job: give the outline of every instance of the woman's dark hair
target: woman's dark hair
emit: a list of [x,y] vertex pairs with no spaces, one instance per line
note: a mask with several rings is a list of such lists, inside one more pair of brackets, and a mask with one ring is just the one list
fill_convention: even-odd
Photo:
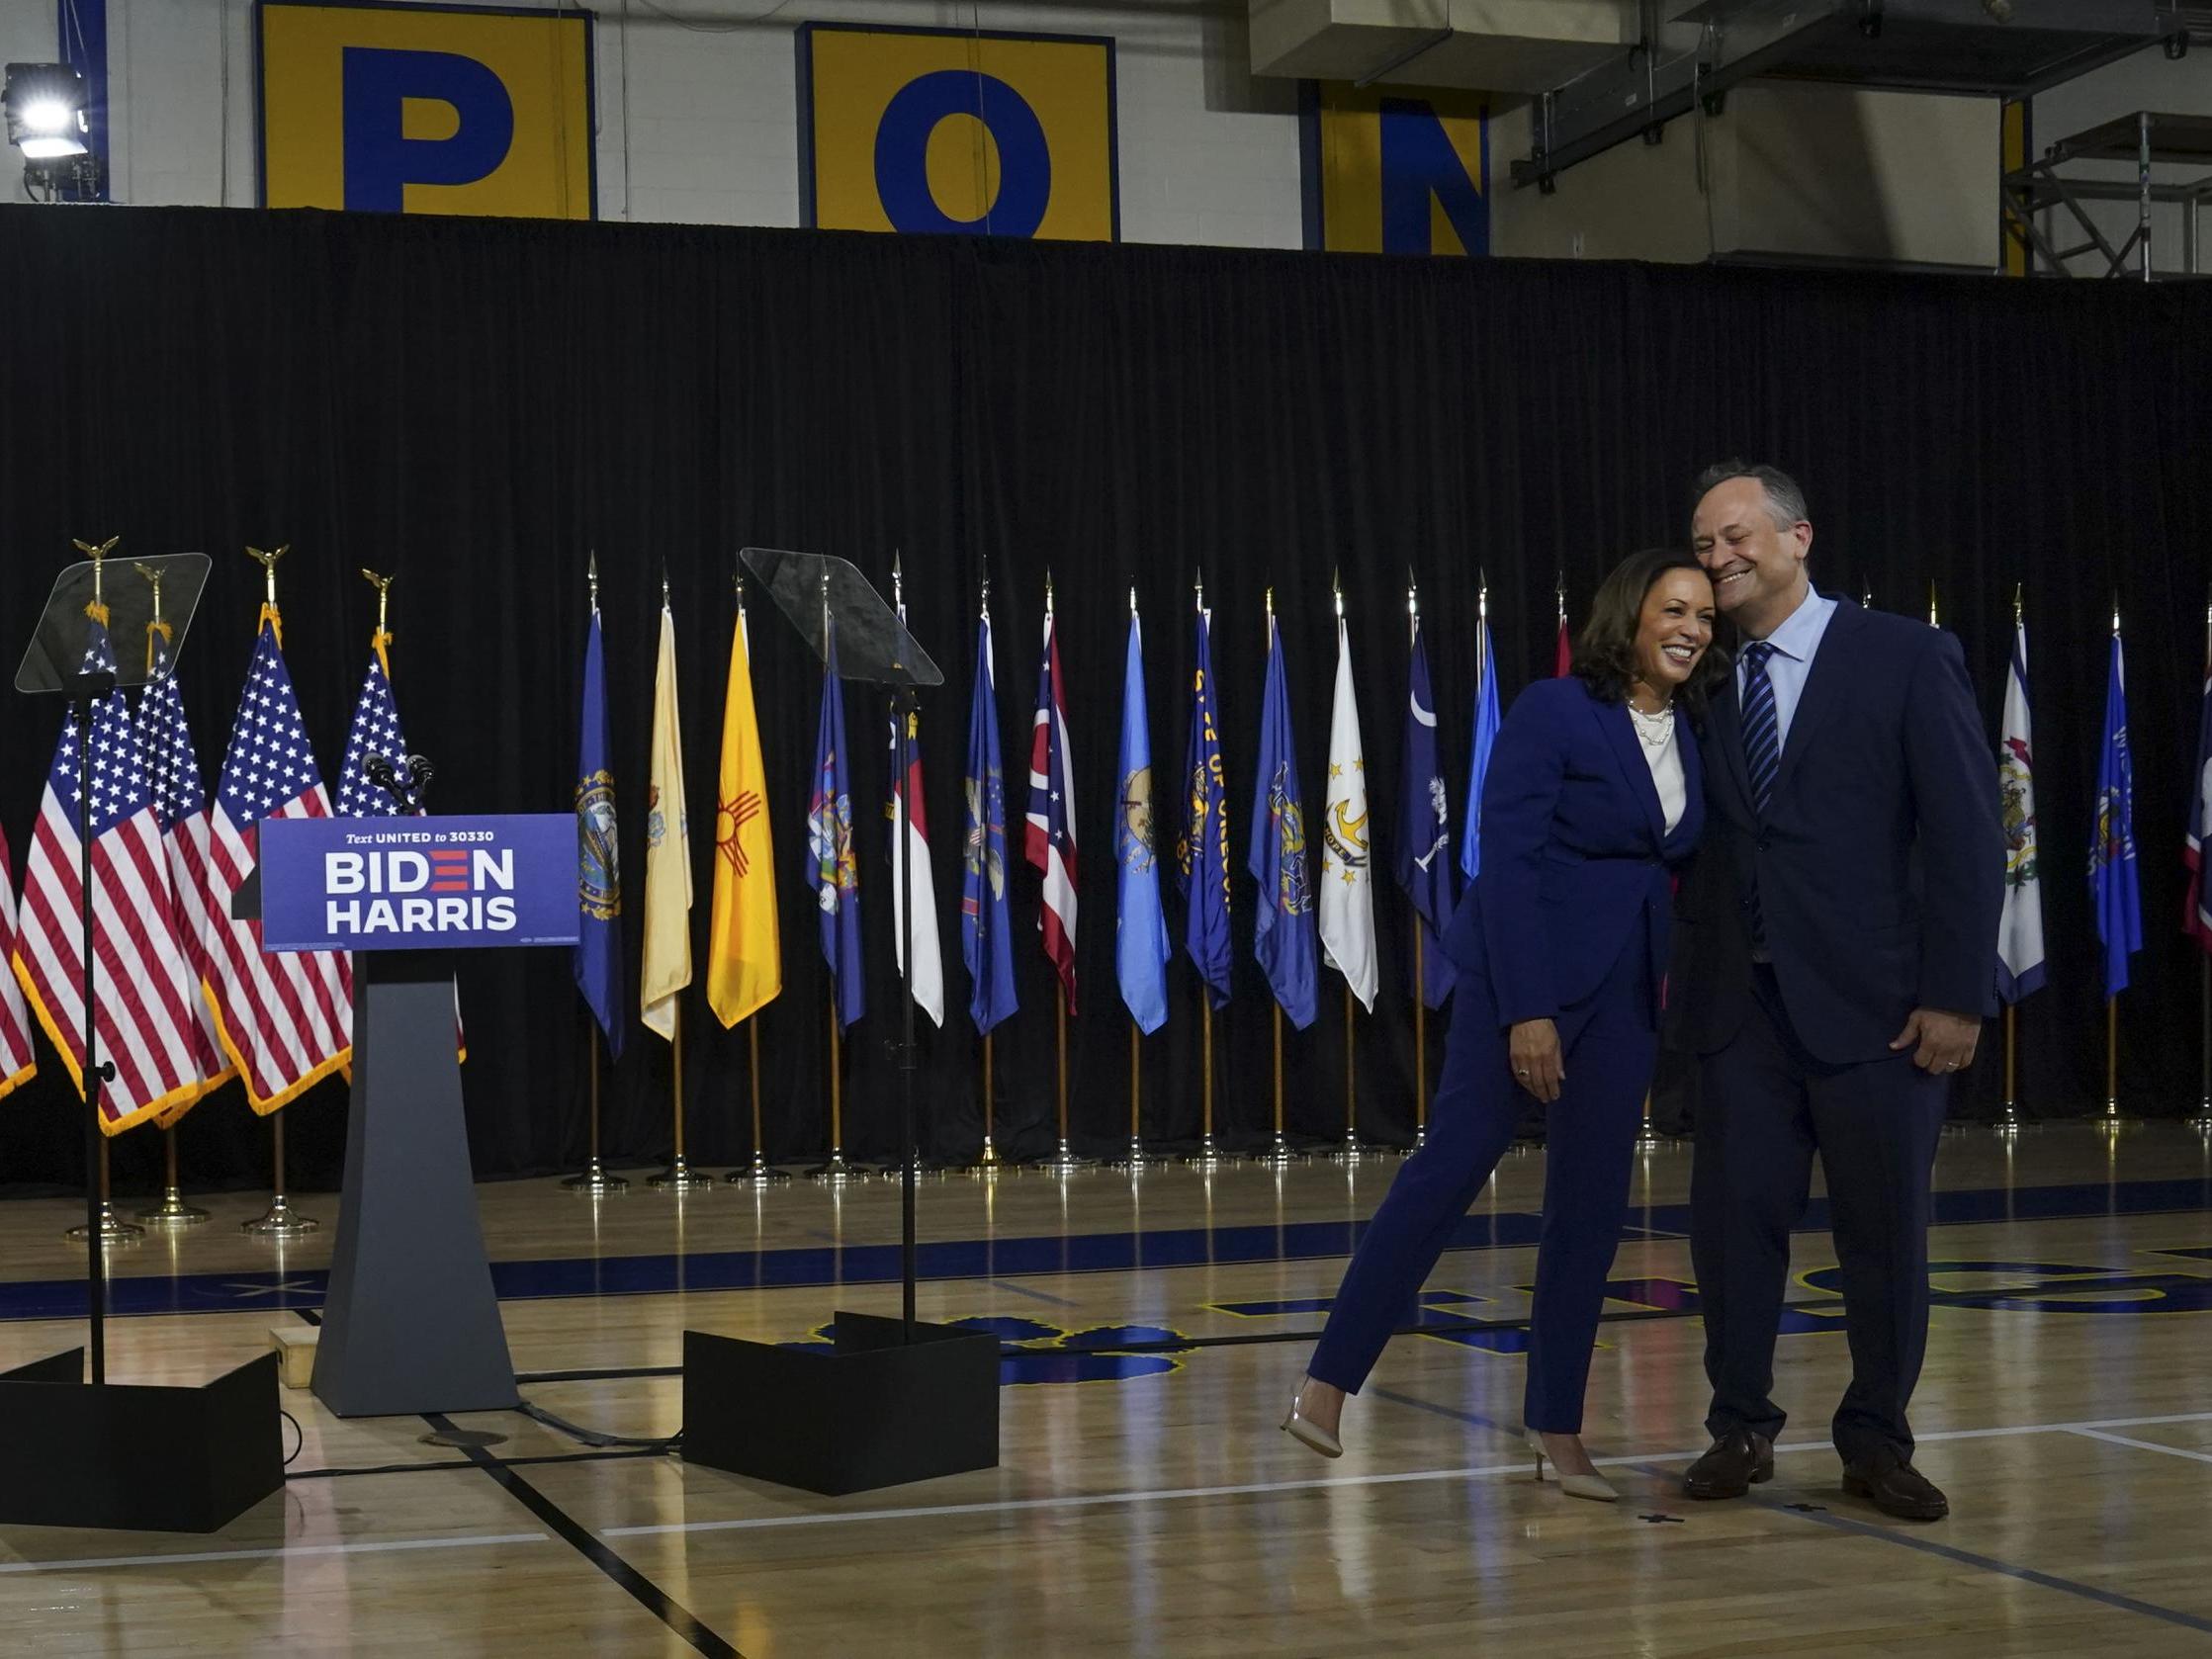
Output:
[[[1637,672],[1635,650],[1643,604],[1653,585],[1670,570],[1681,569],[1707,574],[1694,555],[1684,550],[1651,547],[1630,555],[1608,574],[1596,592],[1589,615],[1573,642],[1573,670],[1601,701],[1624,702]],[[1703,719],[1708,691],[1726,672],[1727,656],[1716,643],[1709,648],[1679,693],[1693,718]]]

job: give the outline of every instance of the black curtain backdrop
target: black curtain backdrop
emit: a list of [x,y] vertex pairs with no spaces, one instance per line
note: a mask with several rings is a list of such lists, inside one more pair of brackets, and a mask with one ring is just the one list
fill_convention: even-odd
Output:
[[[601,563],[634,996],[654,642],[664,565],[677,611],[701,976],[684,1004],[691,1155],[711,1167],[750,1155],[745,1032],[720,1030],[702,998],[714,787],[735,549],[751,543],[845,555],[880,581],[903,551],[912,624],[947,674],[922,705],[948,1021],[923,1031],[919,1086],[930,1152],[965,1160],[979,1137],[980,1060],[959,954],[961,778],[979,578],[991,577],[1022,1012],[999,1030],[997,1134],[1017,1156],[1050,1150],[1054,1091],[1053,986],[1034,934],[1039,880],[1017,851],[1045,576],[1056,581],[1081,833],[1080,1013],[1071,1023],[1072,1121],[1079,1151],[1106,1152],[1127,1135],[1128,1026],[1112,981],[1114,759],[1128,584],[1145,605],[1152,743],[1171,820],[1188,710],[1194,573],[1206,575],[1238,867],[1236,999],[1217,1019],[1217,1126],[1229,1145],[1256,1145],[1269,1125],[1270,998],[1250,959],[1251,882],[1243,874],[1264,652],[1263,590],[1274,586],[1290,663],[1308,811],[1320,810],[1333,659],[1332,570],[1344,574],[1381,869],[1396,834],[1408,569],[1418,576],[1457,815],[1468,745],[1477,571],[1486,571],[1506,695],[1550,667],[1555,571],[1577,609],[1624,551],[1686,536],[1688,480],[1720,455],[1773,459],[1807,485],[1822,585],[1921,614],[1931,578],[1966,650],[1993,740],[2016,582],[2028,606],[2051,985],[2023,1010],[2020,1095],[2028,1116],[2079,1114],[2103,1104],[2104,1007],[2085,876],[2112,599],[2125,617],[2147,945],[2122,1007],[2120,1100],[2134,1114],[2179,1114],[2196,1100],[2198,959],[2179,927],[2212,512],[2212,296],[2182,288],[1030,244],[745,230],[41,206],[0,210],[0,256],[12,324],[0,337],[0,632],[15,653],[71,539],[122,535],[121,554],[207,550],[216,566],[181,670],[204,771],[218,767],[249,652],[261,573],[240,549],[281,543],[286,655],[330,778],[375,618],[361,565],[394,573],[395,685],[412,745],[440,760],[440,810],[566,810],[573,790],[586,550]],[[827,987],[802,861],[819,672],[759,595],[752,634],[783,920],[785,994],[759,1016],[768,1151],[796,1162],[826,1145]],[[470,1139],[482,1177],[571,1169],[583,1153],[585,1028],[564,950],[468,959]],[[850,690],[870,1008],[847,1042],[847,1151],[889,1156],[897,1126],[882,704]],[[1377,888],[1383,992],[1356,1037],[1362,1126],[1405,1139],[1414,1100],[1406,906],[1385,873]],[[1198,991],[1179,948],[1169,1026],[1142,1051],[1146,1137],[1189,1142],[1199,1126]],[[76,1121],[54,1063],[0,1110],[0,1182],[23,1187],[77,1179]],[[605,1146],[621,1167],[666,1158],[669,1052],[634,1022],[605,1096]],[[233,1087],[203,1103],[179,1133],[188,1185],[265,1185],[268,1137]],[[1344,1048],[1341,982],[1324,973],[1320,1020],[1285,1041],[1293,1134],[1342,1132]],[[17,699],[0,722],[0,810],[21,868],[59,711]],[[348,1100],[335,1079],[289,1108],[296,1187],[334,1184]],[[159,1139],[140,1131],[114,1145],[121,1190],[155,1184]],[[2002,1047],[1994,1025],[1957,1109],[1994,1112]],[[1687,1103],[1676,1060],[1662,1104]]]

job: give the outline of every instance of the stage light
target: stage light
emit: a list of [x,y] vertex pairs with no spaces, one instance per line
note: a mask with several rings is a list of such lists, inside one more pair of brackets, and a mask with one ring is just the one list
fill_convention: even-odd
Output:
[[5,66],[5,87],[0,89],[0,112],[4,112],[8,138],[29,161],[53,161],[89,153],[89,128],[85,112],[87,93],[83,78],[76,70],[65,64],[11,63]]

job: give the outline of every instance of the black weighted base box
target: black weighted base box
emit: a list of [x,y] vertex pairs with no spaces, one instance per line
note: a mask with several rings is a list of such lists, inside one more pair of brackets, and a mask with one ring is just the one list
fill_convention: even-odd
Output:
[[999,1342],[995,1335],[918,1322],[910,1345],[900,1319],[841,1312],[834,1314],[835,1353],[747,1342],[686,1329],[683,1335],[683,1456],[687,1461],[828,1496],[864,1491],[998,1465]]
[[284,1484],[278,1356],[272,1352],[199,1387],[83,1382],[84,1350],[78,1349],[0,1374],[0,1524],[206,1533],[218,1529]]

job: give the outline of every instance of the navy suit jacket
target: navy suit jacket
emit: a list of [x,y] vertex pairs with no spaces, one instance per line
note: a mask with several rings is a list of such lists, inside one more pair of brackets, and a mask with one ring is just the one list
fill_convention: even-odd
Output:
[[1714,703],[1706,773],[1711,832],[1683,883],[1674,978],[1679,1042],[1709,1054],[1732,1039],[1749,1004],[1752,963],[1749,912],[1754,883],[1778,989],[1799,1041],[1821,1063],[1848,1064],[1883,1059],[1917,1005],[1977,1015],[1995,1012],[1995,952],[2005,854],[1995,772],[1957,639],[1913,619],[1866,610],[1841,598],[1815,653],[1787,737],[1764,823],[1752,807],[1733,674]]
[[1667,959],[1672,901],[1670,865],[1688,857],[1706,816],[1698,744],[1683,714],[1674,716],[1687,788],[1683,816],[1668,833],[1649,767],[1626,705],[1601,701],[1578,676],[1534,682],[1517,698],[1501,726],[1482,788],[1478,875],[1457,910],[1443,946],[1461,972],[1489,995],[1499,1026],[1546,1017],[1557,1021],[1564,1045],[1587,1019],[1596,993],[1632,942],[1648,952],[1654,1009]]

